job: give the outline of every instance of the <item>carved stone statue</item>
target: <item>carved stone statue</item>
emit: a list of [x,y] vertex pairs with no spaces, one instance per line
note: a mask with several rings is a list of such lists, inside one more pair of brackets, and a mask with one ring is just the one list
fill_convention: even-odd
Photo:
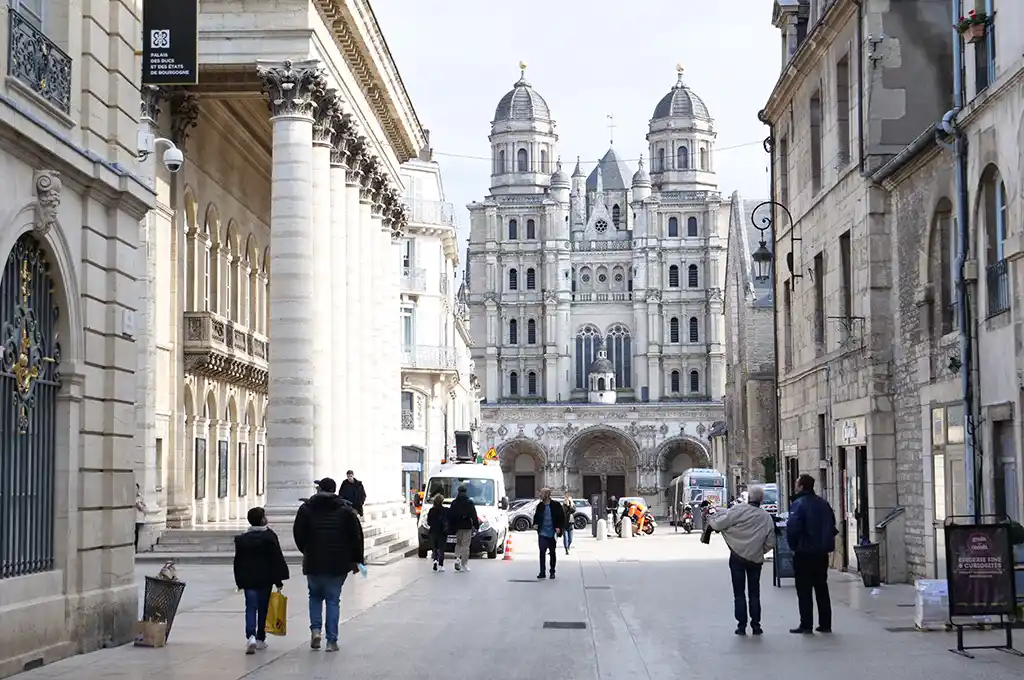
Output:
[[45,236],[58,220],[58,213],[61,200],[60,194],[62,187],[59,172],[51,170],[39,170],[34,173],[34,186],[36,194],[36,203],[34,225],[34,231],[40,237]]

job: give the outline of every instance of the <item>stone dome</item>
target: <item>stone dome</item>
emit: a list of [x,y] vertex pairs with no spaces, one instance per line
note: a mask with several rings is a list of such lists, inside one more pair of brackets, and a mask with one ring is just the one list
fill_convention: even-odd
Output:
[[681,66],[678,70],[678,78],[676,83],[669,92],[658,103],[653,113],[652,120],[681,117],[711,122],[713,120],[704,101],[683,83],[683,72]]
[[615,371],[614,366],[611,361],[604,357],[600,357],[592,362],[590,369],[590,374],[614,374]]
[[551,175],[550,182],[550,186],[553,188],[570,188],[571,186],[570,178],[563,172],[562,167],[561,160],[559,159],[556,164],[556,171]]
[[651,179],[644,166],[643,157],[641,156],[638,163],[638,168],[632,178],[632,186],[651,186]]
[[520,79],[513,85],[513,89],[504,95],[497,105],[494,117],[494,122],[504,121],[533,120],[551,121],[550,109],[544,98],[536,92],[525,78],[525,65],[521,65],[522,71]]

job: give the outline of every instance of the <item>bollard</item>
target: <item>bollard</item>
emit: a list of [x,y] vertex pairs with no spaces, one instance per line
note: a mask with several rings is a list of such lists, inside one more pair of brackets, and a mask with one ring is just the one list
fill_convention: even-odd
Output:
[[598,541],[604,540],[607,536],[607,524],[606,520],[602,518],[597,520],[596,525],[596,537]]
[[621,538],[626,539],[633,539],[633,527],[632,520],[628,517],[624,517],[621,521],[622,528],[621,533]]

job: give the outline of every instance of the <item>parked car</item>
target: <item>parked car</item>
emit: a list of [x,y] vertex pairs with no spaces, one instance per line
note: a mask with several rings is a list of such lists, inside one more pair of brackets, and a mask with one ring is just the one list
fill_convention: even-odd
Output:
[[[514,510],[510,508],[509,527],[516,531],[526,531],[532,528],[533,519],[539,499],[529,499],[529,501]],[[593,520],[593,512],[590,503],[584,499],[573,499],[576,510],[574,517],[574,528],[579,529],[585,529]],[[552,502],[564,503],[564,497],[552,497]]]

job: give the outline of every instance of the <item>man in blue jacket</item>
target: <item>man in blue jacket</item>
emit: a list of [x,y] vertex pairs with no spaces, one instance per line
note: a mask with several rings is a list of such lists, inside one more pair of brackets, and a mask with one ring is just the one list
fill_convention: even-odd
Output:
[[788,544],[794,553],[793,561],[800,620],[799,626],[789,631],[795,634],[813,634],[814,601],[818,609],[818,633],[832,633],[832,613],[827,581],[830,555],[835,549],[835,537],[838,533],[834,512],[829,503],[814,492],[815,479],[805,473],[797,479],[797,493],[791,503],[786,527]]

